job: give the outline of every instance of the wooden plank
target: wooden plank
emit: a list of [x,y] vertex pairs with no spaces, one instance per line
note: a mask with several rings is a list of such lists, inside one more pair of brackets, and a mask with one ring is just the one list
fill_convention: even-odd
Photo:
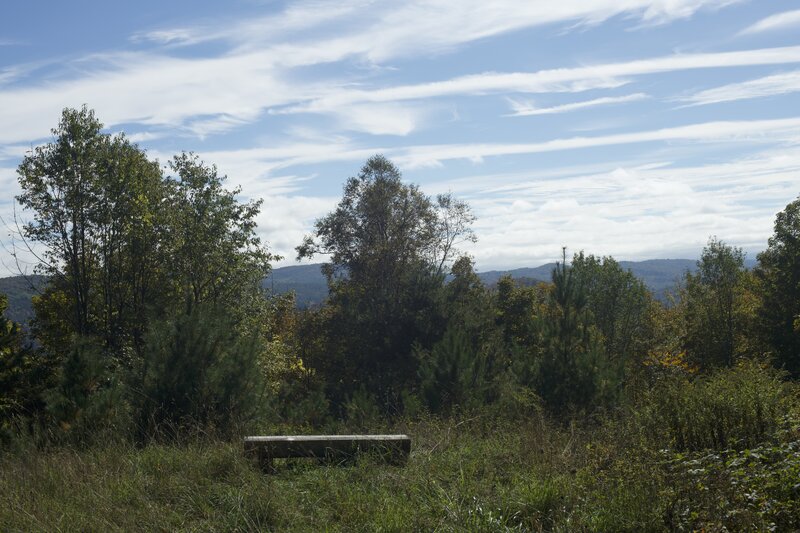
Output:
[[407,460],[411,447],[411,439],[406,435],[284,435],[282,436],[252,436],[244,438],[244,448],[247,455],[256,459],[267,470],[272,470],[272,459],[309,457],[324,458],[344,458],[353,457],[361,453],[375,453],[395,463],[402,463]]

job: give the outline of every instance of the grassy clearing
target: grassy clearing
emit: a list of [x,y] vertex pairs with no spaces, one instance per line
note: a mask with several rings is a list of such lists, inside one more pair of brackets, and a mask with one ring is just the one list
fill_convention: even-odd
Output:
[[413,435],[415,448],[406,467],[388,466],[367,457],[349,465],[324,465],[308,459],[279,462],[277,475],[265,475],[243,457],[240,444],[201,439],[186,446],[153,445],[140,449],[119,443],[83,450],[56,449],[43,452],[21,449],[0,457],[0,531],[228,530],[309,531],[646,531],[714,529],[790,529],[800,527],[800,453],[797,428],[787,427],[774,443],[755,449],[714,453],[653,452],[627,440],[615,422],[584,429],[556,427],[543,422],[519,424],[490,423],[480,418],[466,421],[426,420],[395,428]]
[[[780,374],[752,365],[744,365],[701,379],[663,379],[627,409],[605,419],[579,424],[554,423],[534,414],[496,417],[486,409],[476,414],[443,418],[425,418],[365,428],[374,432],[405,432],[413,437],[413,452],[406,467],[390,466],[368,456],[338,466],[309,460],[277,461],[278,474],[266,475],[244,457],[240,439],[228,442],[197,434],[178,445],[152,444],[140,449],[124,442],[105,442],[78,449],[53,444],[40,448],[20,438],[9,440],[0,454],[0,531],[103,531],[126,530],[203,531],[729,531],[758,530],[791,531],[800,529],[800,403],[797,384],[780,380]],[[344,425],[328,427],[326,432],[349,432],[356,428]]]

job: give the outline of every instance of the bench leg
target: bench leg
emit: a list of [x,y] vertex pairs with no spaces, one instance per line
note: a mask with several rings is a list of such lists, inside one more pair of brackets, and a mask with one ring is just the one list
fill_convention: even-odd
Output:
[[277,473],[277,469],[276,469],[272,457],[264,457],[260,462],[260,466],[263,473],[272,475]]
[[258,465],[262,472],[266,474],[274,474],[278,471],[275,468],[272,456],[268,454],[266,449],[262,448],[258,448],[256,455]]

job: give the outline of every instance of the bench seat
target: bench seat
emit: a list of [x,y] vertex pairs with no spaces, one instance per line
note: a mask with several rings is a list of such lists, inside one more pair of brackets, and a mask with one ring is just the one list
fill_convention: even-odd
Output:
[[256,459],[262,467],[268,470],[272,470],[272,459],[312,457],[321,458],[349,458],[365,452],[378,454],[395,463],[401,463],[407,460],[411,447],[411,438],[405,435],[285,435],[283,436],[250,436],[244,438],[244,450],[247,455]]

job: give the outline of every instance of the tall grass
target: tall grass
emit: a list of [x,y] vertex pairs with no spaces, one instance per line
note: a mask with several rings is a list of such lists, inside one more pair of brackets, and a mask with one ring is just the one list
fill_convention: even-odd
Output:
[[602,464],[588,443],[590,432],[553,430],[542,423],[518,425],[488,423],[479,419],[462,421],[425,420],[400,428],[414,436],[414,451],[406,467],[389,466],[371,457],[360,458],[354,465],[342,466],[299,460],[279,462],[277,475],[265,475],[245,458],[238,444],[203,440],[184,447],[153,444],[139,449],[119,443],[87,450],[56,449],[43,453],[6,453],[0,460],[0,486],[5,504],[0,511],[0,531],[117,530],[414,531],[519,531],[593,529],[658,529],[658,518],[645,500],[652,490],[619,482],[617,474],[597,477],[599,467],[615,472],[626,461],[616,456],[610,465]]
[[[228,442],[204,435],[168,445],[152,442],[141,449],[117,440],[78,450],[65,447],[36,448],[32,442],[18,441],[0,452],[0,531],[564,531],[789,530],[800,529],[800,493],[795,486],[800,476],[800,430],[791,415],[785,421],[775,405],[798,412],[793,387],[754,367],[742,367],[695,383],[673,398],[654,395],[628,417],[581,425],[534,416],[500,419],[483,410],[445,418],[423,417],[365,429],[409,433],[413,441],[412,455],[405,467],[389,465],[369,456],[341,465],[302,459],[277,461],[277,474],[267,476],[244,456],[239,439]],[[653,424],[669,422],[677,406],[692,411],[656,432]],[[682,442],[684,451],[665,449],[655,438]],[[759,437],[765,440],[746,450],[729,449],[731,443],[754,442]],[[713,415],[723,408],[722,423],[726,436],[722,440]]]

